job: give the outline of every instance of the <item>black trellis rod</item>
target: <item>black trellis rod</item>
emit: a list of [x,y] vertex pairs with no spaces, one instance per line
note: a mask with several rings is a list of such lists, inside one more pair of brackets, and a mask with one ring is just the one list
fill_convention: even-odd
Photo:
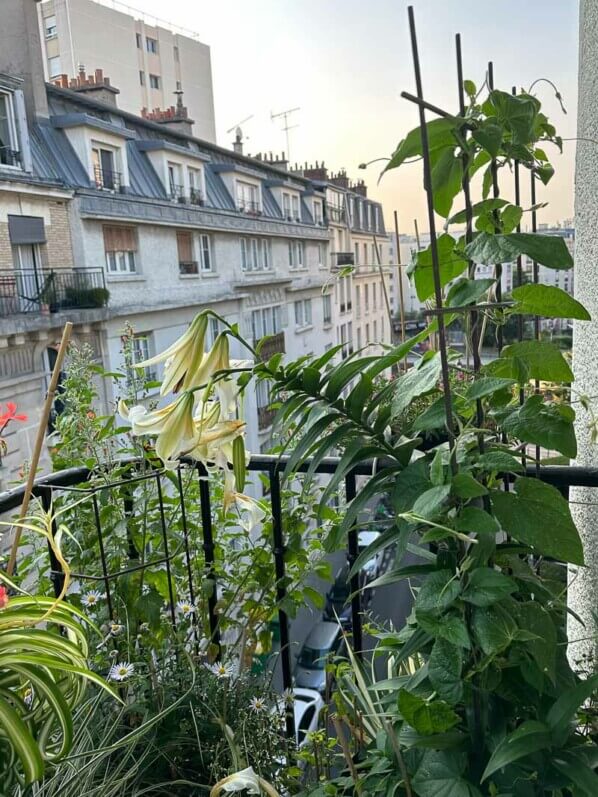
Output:
[[[59,596],[64,586],[65,576],[62,567],[55,554],[48,540],[48,548],[51,567],[50,579],[51,579],[55,596]],[[46,513],[51,511],[52,505],[52,488],[48,487],[43,487],[40,491],[40,499],[42,508]],[[54,539],[57,530],[56,525],[56,520],[52,516],[51,525],[51,532]]]
[[139,559],[139,552],[134,541],[132,530],[132,522],[134,515],[134,508],[133,485],[129,483],[125,476],[123,487],[124,498],[123,496],[123,505],[126,527],[129,559]]
[[156,473],[156,481],[159,504],[160,512],[160,519],[162,534],[165,557],[165,561],[168,585],[171,621],[174,629],[176,627],[176,615],[175,598],[173,586],[170,557],[169,551],[167,527],[164,509],[163,494],[160,473]]
[[[292,675],[290,641],[288,616],[284,608],[284,602],[287,595],[285,581],[285,557],[284,534],[282,523],[282,507],[279,470],[276,464],[272,464],[269,469],[270,491],[272,514],[273,542],[273,551],[275,567],[276,583],[280,637],[280,651],[282,674],[283,690],[292,690]],[[285,716],[287,738],[295,739],[294,713],[291,705],[287,705]]]
[[[430,245],[433,270],[435,303],[437,308],[441,308],[443,304],[435,220],[431,174],[431,167],[428,135],[424,106],[419,104],[419,114],[424,172],[424,187],[426,192],[430,239]],[[451,453],[451,467],[453,471],[457,468],[454,456],[454,439],[451,392],[448,363],[446,333],[443,317],[440,313],[437,317],[439,347],[440,351],[447,434]],[[413,5],[409,6],[408,11],[410,34],[417,95],[418,99],[423,99],[423,91]]]
[[[177,467],[177,483],[180,501],[181,517],[181,521],[183,533],[185,556],[185,560],[188,578],[189,590],[189,599],[191,604],[194,605],[195,598],[189,541],[184,492],[182,481],[181,467]],[[194,612],[193,618],[194,624],[198,621]]]
[[[536,191],[535,174],[532,168],[530,172],[530,197],[532,208],[531,215],[532,229],[532,233],[537,233],[537,213],[535,209],[536,203]],[[539,268],[537,260],[532,260],[532,266],[533,280],[534,284],[538,284],[539,280]],[[536,340],[540,340],[540,318],[536,315],[533,322],[534,324],[534,336]],[[540,446],[535,446],[536,462],[535,466],[537,475],[539,475],[540,463]],[[536,378],[534,388],[536,393],[540,393],[540,387],[539,382]]]
[[490,310],[498,308],[508,308],[512,307],[516,304],[511,301],[499,302],[483,303],[455,306],[446,306],[438,308],[425,308],[425,315],[449,315],[452,313],[475,313],[481,309],[486,309]]
[[[513,166],[514,188],[514,197],[516,206],[521,206],[520,169],[520,162],[515,158]],[[518,287],[523,285],[522,255],[520,253],[516,260],[516,265],[517,283]],[[524,318],[523,314],[517,314],[518,341],[522,342],[524,338]],[[523,385],[519,389],[519,403],[522,407],[525,401],[525,391]],[[522,465],[525,466],[526,462],[526,458],[525,447],[523,447],[521,454]],[[521,222],[519,221],[516,228],[517,233],[521,233]],[[512,95],[516,97],[517,91],[516,87],[512,87]]]
[[[495,270],[496,278],[495,293],[497,303],[502,302],[502,263],[495,263]],[[492,187],[494,199],[498,199],[500,195],[498,180],[498,169],[496,157],[491,162]],[[496,331],[497,349],[499,357],[503,347],[503,326],[499,324]],[[493,62],[488,62],[488,87],[490,91],[494,91],[494,81]],[[494,211],[495,221],[495,232],[499,233],[500,229],[497,223],[497,211]]]
[[98,543],[100,554],[100,563],[103,576],[104,585],[108,610],[110,619],[114,622],[115,618],[110,587],[110,579],[107,564],[104,543],[101,520],[97,497],[97,493],[93,492],[92,501],[94,514],[94,518],[98,539]]
[[[351,601],[351,608],[353,639],[353,648],[357,657],[361,660],[363,651],[363,641],[360,582],[359,573],[357,572],[351,576],[350,583],[350,587],[352,596]],[[358,529],[354,526],[350,530],[348,535],[347,560],[351,571],[359,555]],[[356,477],[353,471],[347,475],[345,482],[346,488],[346,501],[348,503],[354,499],[356,495]]]
[[211,582],[212,586],[208,599],[208,617],[211,642],[217,646],[217,660],[221,654],[221,644],[219,624],[216,609],[218,597],[217,583],[215,569],[215,549],[213,536],[210,495],[209,483],[207,479],[207,473],[203,467],[198,469],[200,501],[201,511],[204,559],[207,577]]
[[421,109],[427,110],[444,118],[451,118],[453,115],[439,107],[423,99],[424,97],[416,96],[406,91],[402,91],[400,96],[405,99],[406,99],[415,104]]
[[124,575],[129,575],[133,573],[146,570],[172,561],[172,556],[156,558],[130,567],[119,569],[118,571],[99,576],[89,575],[83,573],[73,572],[71,574],[73,578],[92,581],[108,581],[116,579]]

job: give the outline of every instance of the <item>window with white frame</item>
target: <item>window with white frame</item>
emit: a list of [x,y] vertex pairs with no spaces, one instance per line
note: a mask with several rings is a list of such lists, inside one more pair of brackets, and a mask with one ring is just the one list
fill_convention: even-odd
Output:
[[299,269],[304,267],[305,263],[304,256],[304,242],[302,241],[292,240],[288,242],[289,267]]
[[198,168],[189,167],[187,168],[189,186],[190,200],[192,204],[203,204],[203,198],[202,171]]
[[360,327],[359,326],[356,330],[356,341],[357,349],[361,349],[362,345],[362,332]]
[[317,244],[317,260],[318,264],[321,268],[325,263],[324,258],[324,246],[321,244]]
[[[142,362],[150,358],[153,353],[152,336],[152,332],[136,333],[132,338],[131,343],[131,352],[133,364]],[[150,366],[141,370],[136,368],[132,369],[134,373],[130,374],[135,383],[140,381],[142,382],[154,381],[157,377],[155,366]],[[138,387],[142,389],[142,384]]]
[[366,314],[369,313],[369,286],[367,283],[364,287],[364,311]]
[[270,270],[272,266],[271,245],[270,239],[262,239],[250,237],[240,237],[241,257],[241,267],[244,272]]
[[211,237],[207,234],[201,234],[199,237],[201,260],[201,268],[203,273],[210,273],[214,271],[214,266],[211,243]]
[[365,328],[365,339],[366,345],[370,343],[370,327],[369,323],[366,323]]
[[61,61],[60,56],[56,56],[48,58],[48,74],[50,79],[53,79],[61,75]]
[[158,40],[154,38],[148,37],[146,35],[146,48],[147,52],[154,54],[158,54]]
[[359,318],[361,314],[361,287],[358,285],[356,285],[355,290],[355,300],[356,298],[355,307],[355,313],[357,318]]
[[347,325],[347,336],[348,350],[349,354],[353,354],[353,326],[352,321],[349,321]]
[[167,166],[169,189],[171,199],[178,201],[184,199],[184,194],[185,194],[182,176],[182,169],[180,164],[168,162]]
[[141,86],[144,86],[145,84],[145,73],[143,70],[139,70],[139,81]]
[[366,266],[368,263],[368,258],[367,245],[365,242],[363,245],[363,262]]
[[321,201],[314,200],[313,204],[314,218],[314,223],[317,225],[323,225],[323,206]]
[[376,283],[372,283],[372,303],[374,312],[377,308],[377,287]]
[[352,307],[352,294],[353,286],[352,277],[349,275],[343,278],[346,282],[347,311],[351,311]]
[[291,198],[292,218],[296,221],[300,221],[301,217],[300,212],[300,201],[298,196],[292,194]]
[[134,274],[137,270],[136,258],[137,250],[137,228],[121,225],[103,227],[106,266],[109,274]]
[[176,233],[179,270],[179,274],[190,276],[199,274],[198,261],[194,258],[193,247],[193,237],[191,231],[180,231]]
[[311,299],[306,299],[302,300],[294,301],[295,325],[300,328],[310,326],[312,323],[312,304]]
[[221,327],[221,323],[219,319],[212,316],[209,319],[207,333],[207,339],[208,347],[211,348],[214,344],[218,336],[222,330]]
[[44,28],[45,38],[48,39],[53,38],[57,36],[57,31],[56,16],[52,15],[44,18]]
[[373,322],[373,331],[374,343],[378,343],[377,325],[377,321],[375,319]]
[[372,265],[373,265],[377,264],[376,249],[374,244],[372,242],[371,247],[371,261]]
[[254,342],[259,341],[263,336],[276,334],[282,330],[281,317],[281,305],[274,305],[267,307],[253,310],[251,315],[252,331]]
[[153,74],[149,73],[149,82],[150,88],[154,89],[159,90],[161,86],[161,80],[160,76]]
[[259,188],[257,185],[243,181],[237,179],[236,184],[236,190],[237,208],[244,212],[253,213],[257,213],[261,212],[261,208],[259,196]]
[[92,145],[92,152],[93,178],[96,188],[108,190],[119,190],[121,186],[121,175],[116,168],[116,152],[107,146],[98,143]]
[[360,261],[359,252],[359,244],[355,242],[354,247],[354,255],[355,265],[359,265]]
[[289,193],[283,191],[282,198],[282,213],[285,218],[290,219],[291,217],[291,197]]
[[20,157],[17,138],[12,93],[0,90],[0,164],[7,166],[19,166],[20,162]]
[[330,294],[325,294],[322,296],[323,314],[323,323],[327,325],[332,323],[332,309],[331,298]]
[[[270,382],[267,380],[259,380],[256,384],[256,405],[258,409],[266,409],[272,403]],[[268,446],[269,448],[272,444],[270,442]]]

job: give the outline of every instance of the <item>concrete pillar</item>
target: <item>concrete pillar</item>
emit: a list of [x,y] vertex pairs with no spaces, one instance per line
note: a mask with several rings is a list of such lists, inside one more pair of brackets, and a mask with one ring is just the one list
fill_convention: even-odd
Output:
[[0,72],[24,79],[23,87],[28,118],[30,122],[37,117],[48,117],[48,110],[44,75],[42,45],[41,46],[37,6],[39,0],[1,0],[2,19],[0,26]]
[[[587,308],[593,320],[589,322],[575,322],[573,341],[573,364],[575,390],[590,397],[593,410],[598,414],[598,142],[598,64],[598,0],[580,0],[578,138],[576,155],[575,194],[575,296]],[[584,620],[585,628],[569,615],[568,628],[570,641],[569,657],[573,667],[590,660],[598,665],[598,629],[595,618],[598,614],[598,489],[575,487],[570,490],[571,511],[583,540],[586,568],[570,568],[569,606]],[[598,468],[598,445],[592,442],[588,426],[591,416],[576,403],[577,414],[576,429],[578,443],[577,465]]]

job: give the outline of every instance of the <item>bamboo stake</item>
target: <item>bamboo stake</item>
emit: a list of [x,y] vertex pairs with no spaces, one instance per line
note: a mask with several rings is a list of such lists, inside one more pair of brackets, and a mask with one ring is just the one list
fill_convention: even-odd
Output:
[[[70,339],[73,326],[72,322],[66,322],[53,370],[49,387],[41,414],[25,489],[17,523],[22,523],[27,514],[38,467],[42,447],[45,439],[47,425],[54,400],[60,374]],[[17,553],[23,528],[17,525],[7,568],[7,576],[12,576],[15,567]]]

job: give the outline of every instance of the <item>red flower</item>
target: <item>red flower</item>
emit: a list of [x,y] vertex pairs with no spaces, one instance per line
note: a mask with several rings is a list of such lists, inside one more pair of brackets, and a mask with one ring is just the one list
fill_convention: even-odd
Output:
[[0,414],[0,425],[4,426],[10,421],[27,421],[27,415],[17,413],[17,405],[11,401],[6,404],[7,412]]
[[8,594],[6,588],[0,585],[0,610],[5,608],[8,604],[9,600]]

